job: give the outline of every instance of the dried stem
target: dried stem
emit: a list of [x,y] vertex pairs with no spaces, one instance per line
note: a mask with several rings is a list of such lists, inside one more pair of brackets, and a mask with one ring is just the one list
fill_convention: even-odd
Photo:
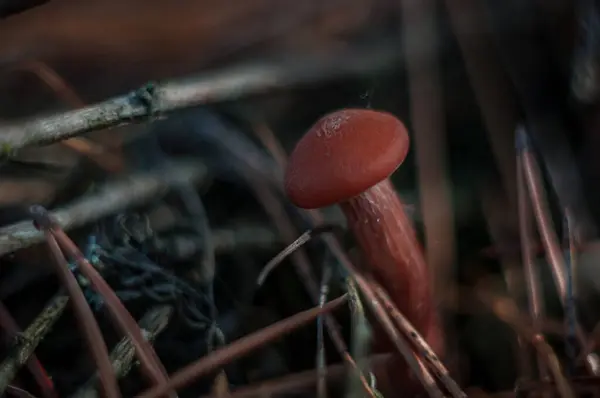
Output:
[[[431,397],[443,397],[443,395],[435,383],[435,381],[429,372],[422,364],[420,360],[412,351],[410,347],[398,332],[394,326],[392,321],[381,305],[377,296],[371,287],[371,281],[367,281],[355,268],[339,247],[341,253],[340,257],[342,264],[350,274],[352,278],[361,292],[366,298],[366,303],[382,326],[401,355],[406,361],[408,365]],[[275,257],[280,261],[293,252],[289,247],[297,248],[309,241],[311,237],[315,235],[315,231],[310,231],[304,234],[291,245]],[[323,228],[319,233],[331,232],[329,228]]]
[[[532,321],[534,333],[541,333],[541,328],[540,323],[544,315],[544,304],[542,298],[542,294],[540,278],[535,261],[533,250],[533,241],[534,237],[533,222],[529,200],[527,196],[527,189],[524,179],[524,174],[521,157],[517,156],[517,187],[519,222],[519,232],[521,243],[522,260],[527,286],[527,294],[529,307],[529,311]],[[547,377],[548,371],[538,354],[537,362],[539,377],[543,380]]]
[[82,273],[90,282],[91,288],[97,292],[104,300],[109,313],[116,326],[124,336],[128,336],[135,348],[137,357],[140,363],[143,372],[148,379],[153,383],[157,385],[162,385],[166,384],[168,379],[165,370],[150,344],[145,339],[140,329],[135,321],[114,292],[76,246],[65,233],[46,216],[43,224],[38,221],[38,224],[52,234],[60,246],[70,258],[74,260]]
[[[172,163],[169,167],[153,172],[140,173],[105,184],[97,193],[85,196],[68,206],[53,212],[51,216],[62,229],[69,230],[102,218],[119,211],[126,207],[139,205],[160,195],[170,188],[180,183],[185,183],[190,181],[199,182],[203,180],[206,174],[206,168],[200,163],[181,163]],[[0,256],[44,241],[44,234],[36,229],[29,221],[24,221],[0,228]]]
[[466,398],[467,396],[457,383],[453,380],[446,368],[435,353],[423,338],[406,318],[398,309],[382,287],[372,280],[371,285],[375,294],[380,298],[386,310],[391,316],[400,330],[411,343],[416,347],[418,351],[438,378],[452,395],[454,397]]
[[507,298],[503,298],[490,294],[485,287],[477,289],[476,293],[479,299],[486,304],[499,319],[509,325],[520,335],[529,341],[544,360],[545,364],[549,370],[557,386],[559,394],[563,398],[576,398],[569,383],[564,375],[559,361],[551,346],[547,343],[542,335],[538,334],[520,317],[518,309],[515,303],[511,300]]
[[[516,134],[519,151],[518,155],[521,159],[525,179],[533,210],[546,255],[547,260],[550,265],[558,293],[560,299],[564,309],[568,312],[567,288],[567,284],[565,272],[566,267],[557,236],[553,228],[545,191],[543,187],[542,179],[538,164],[531,149],[528,134],[521,125],[517,130]],[[595,374],[599,371],[596,365],[596,360],[591,355],[587,355],[585,363],[588,370],[591,374]],[[575,327],[578,341],[581,347],[585,347],[587,340],[581,327],[578,323]]]
[[65,294],[59,293],[51,300],[23,333],[19,343],[14,347],[14,351],[9,354],[0,365],[0,390],[7,389],[9,384],[14,378],[20,367],[24,365],[31,356],[38,345],[43,338],[49,331],[64,311],[69,300]]
[[[161,331],[166,327],[173,312],[172,308],[168,306],[161,306],[149,310],[142,318],[139,323],[140,327],[144,330],[147,340],[152,342]],[[132,367],[135,356],[135,349],[129,338],[123,338],[115,347],[110,355],[113,368],[117,378],[121,378],[127,375]],[[85,383],[71,398],[98,398],[100,395],[96,388],[98,381],[98,375],[96,374]]]
[[[317,381],[318,375],[315,370],[310,370],[304,372],[298,373],[273,380],[266,381],[255,385],[245,386],[231,392],[229,398],[248,398],[277,396],[289,393],[299,393],[313,388]],[[350,375],[354,370],[344,362],[343,364],[330,365],[326,369],[327,380],[331,383],[342,379],[342,377]],[[369,367],[378,368],[384,368],[392,359],[391,354],[379,354],[363,359]],[[202,398],[218,398],[215,394],[201,397]]]
[[278,322],[268,327],[244,337],[220,349],[189,365],[172,375],[168,384],[150,389],[141,394],[136,398],[155,398],[159,397],[171,389],[177,389],[183,387],[194,380],[216,368],[220,367],[266,344],[291,332],[305,324],[313,320],[320,315],[331,311],[339,307],[346,302],[347,296],[345,295],[328,302],[325,306],[315,308],[302,312]]
[[0,147],[5,151],[15,151],[28,145],[41,145],[63,140],[83,133],[133,122],[186,107],[238,98],[242,96],[261,93],[292,85],[306,84],[335,77],[361,75],[387,66],[395,59],[394,46],[386,45],[373,48],[366,52],[355,52],[342,56],[297,60],[247,65],[241,65],[214,73],[170,83],[148,85],[135,92],[80,109],[46,117],[35,118],[24,122],[0,127]]
[[[37,383],[43,396],[46,398],[56,398],[57,395],[52,382],[42,365],[35,354],[32,354],[27,362],[27,366]],[[22,333],[16,321],[4,304],[0,300],[0,324],[5,331],[9,341]]]
[[77,320],[79,325],[82,330],[88,346],[97,365],[103,391],[106,396],[112,398],[117,398],[121,396],[115,375],[111,366],[107,348],[98,324],[75,277],[69,268],[68,263],[64,257],[56,240],[50,231],[45,231],[48,246],[52,254],[54,261],[56,272],[63,285],[67,290],[72,300],[77,316]]

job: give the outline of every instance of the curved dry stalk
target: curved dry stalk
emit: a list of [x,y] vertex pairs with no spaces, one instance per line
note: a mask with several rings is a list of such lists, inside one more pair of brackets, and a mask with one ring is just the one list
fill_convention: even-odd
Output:
[[448,371],[436,354],[413,326],[398,309],[381,286],[374,281],[371,281],[371,285],[375,293],[381,300],[384,306],[387,311],[395,321],[397,326],[406,337],[417,349],[425,360],[430,366],[434,373],[452,395],[454,397],[466,398],[467,396],[457,383],[453,380]]
[[[30,72],[54,91],[57,95],[74,108],[79,108],[85,106],[85,104],[76,93],[64,80],[64,79],[45,63],[36,61],[30,61],[18,66],[17,70],[21,70]],[[123,170],[123,159],[107,150],[104,146],[82,137],[78,137],[65,140],[60,143],[88,157],[102,167],[111,172],[117,172]]]
[[96,363],[103,390],[107,397],[116,398],[121,397],[116,378],[111,365],[106,345],[99,327],[80,287],[70,269],[66,260],[62,254],[59,246],[56,240],[50,231],[45,231],[48,246],[52,254],[54,261],[56,273],[67,290],[72,300],[77,316],[78,322],[84,333],[88,347]]
[[137,398],[157,398],[169,391],[183,387],[203,375],[214,369],[222,366],[278,338],[293,331],[303,325],[313,320],[320,315],[331,311],[339,307],[347,301],[347,294],[330,301],[323,306],[310,309],[287,318],[259,331],[255,332],[240,339],[214,352],[176,372],[171,377],[168,384],[152,388],[140,394]]
[[153,348],[144,337],[136,322],[110,287],[66,234],[47,217],[47,212],[45,212],[46,216],[45,224],[40,227],[47,229],[56,239],[61,248],[74,260],[84,276],[90,281],[90,285],[105,301],[109,313],[116,326],[122,334],[129,337],[133,344],[143,372],[148,379],[153,383],[157,385],[164,385],[169,381],[165,370],[157,356]]
[[[27,361],[27,367],[37,383],[42,394],[46,398],[56,398],[57,394],[54,388],[53,384],[45,370],[35,354],[34,352]],[[14,337],[21,334],[21,331],[16,321],[4,304],[0,300],[0,324],[5,331],[8,337]]]

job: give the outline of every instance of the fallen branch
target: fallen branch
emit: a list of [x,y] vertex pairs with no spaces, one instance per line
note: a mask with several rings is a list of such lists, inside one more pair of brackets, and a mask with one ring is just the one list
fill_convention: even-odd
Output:
[[288,86],[312,83],[328,79],[347,76],[360,75],[380,69],[391,63],[395,57],[395,48],[391,44],[372,48],[366,51],[348,53],[344,56],[326,57],[315,59],[290,60],[283,62],[258,63],[246,65],[240,65],[199,77],[158,84],[149,84],[134,92],[76,110],[44,117],[38,117],[19,123],[0,126],[0,151],[4,156],[29,145],[43,145],[67,139],[86,132],[137,122],[182,108],[203,104],[236,99],[246,95],[257,94]]
[[[173,310],[171,306],[161,306],[149,310],[139,322],[140,327],[144,332],[148,341],[152,342],[160,332],[162,332],[167,325]],[[115,374],[117,378],[121,378],[127,375],[133,366],[133,361],[135,357],[135,349],[129,339],[123,338],[115,347],[111,352],[110,357]],[[98,383],[98,375],[94,374],[71,398],[97,398],[100,396],[97,389]]]

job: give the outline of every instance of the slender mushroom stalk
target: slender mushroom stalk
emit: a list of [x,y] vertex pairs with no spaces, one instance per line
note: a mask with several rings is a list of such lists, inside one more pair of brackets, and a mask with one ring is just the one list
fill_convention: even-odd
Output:
[[[396,305],[440,356],[443,349],[443,338],[433,301],[430,275],[412,225],[388,177],[403,163],[409,148],[409,138],[404,124],[391,114],[370,110],[347,109],[334,112],[320,119],[298,143],[290,157],[285,177],[285,190],[290,199],[296,206],[309,209],[339,204],[348,220],[348,224],[361,248],[370,271],[375,279],[385,288]],[[399,368],[397,362],[389,368],[393,380],[401,382],[397,375],[406,367]],[[386,336],[376,342],[377,348],[390,348]]]

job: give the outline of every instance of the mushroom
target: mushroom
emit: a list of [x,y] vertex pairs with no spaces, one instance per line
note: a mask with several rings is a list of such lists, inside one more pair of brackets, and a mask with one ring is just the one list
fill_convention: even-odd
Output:
[[[285,176],[285,191],[290,200],[298,207],[310,209],[339,204],[361,249],[369,269],[375,280],[382,285],[396,305],[439,355],[443,347],[443,338],[432,297],[430,276],[413,227],[388,177],[403,163],[409,148],[408,132],[402,122],[389,113],[364,109],[344,109],[329,114],[320,119],[297,144],[290,157]],[[384,335],[383,339],[376,338],[377,346],[390,348],[388,339]],[[389,369],[397,372],[398,368]]]

